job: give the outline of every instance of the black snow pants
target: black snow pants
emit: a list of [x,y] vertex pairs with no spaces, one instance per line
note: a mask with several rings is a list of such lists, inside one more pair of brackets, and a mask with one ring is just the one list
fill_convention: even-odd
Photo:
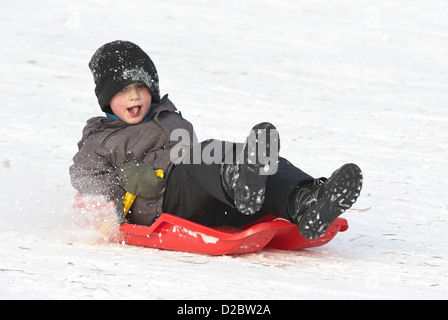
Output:
[[[173,168],[168,179],[163,206],[163,211],[206,226],[218,226],[222,225],[238,227],[251,223],[267,215],[274,215],[289,219],[287,211],[288,199],[292,191],[301,183],[313,180],[313,178],[283,158],[279,157],[278,162],[278,168],[276,173],[268,176],[266,185],[265,198],[263,205],[259,211],[253,215],[244,215],[235,208],[233,202],[225,192],[222,186],[220,170],[221,163],[206,164],[202,161],[196,164],[191,164],[180,163]],[[209,144],[211,140],[200,143],[201,150]]]

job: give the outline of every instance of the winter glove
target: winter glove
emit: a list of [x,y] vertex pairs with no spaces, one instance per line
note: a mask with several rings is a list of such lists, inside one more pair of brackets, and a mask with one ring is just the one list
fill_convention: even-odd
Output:
[[140,196],[145,198],[154,199],[159,197],[164,191],[166,184],[166,180],[158,177],[153,167],[146,163],[136,160],[132,160],[119,167],[117,177],[119,185],[132,195]]

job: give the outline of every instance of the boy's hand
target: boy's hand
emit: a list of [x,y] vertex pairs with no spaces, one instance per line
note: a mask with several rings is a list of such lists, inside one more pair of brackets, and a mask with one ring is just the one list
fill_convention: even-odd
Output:
[[158,198],[164,191],[166,184],[166,180],[159,178],[155,172],[155,169],[149,164],[136,160],[132,160],[123,164],[118,171],[117,178],[120,186],[124,188],[128,193],[146,198],[153,199]]

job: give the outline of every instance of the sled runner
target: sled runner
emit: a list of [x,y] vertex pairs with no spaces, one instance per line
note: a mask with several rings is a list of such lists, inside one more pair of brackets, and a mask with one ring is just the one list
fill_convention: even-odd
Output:
[[[347,219],[337,218],[322,236],[316,239],[310,240],[301,236],[296,225],[284,219],[273,216],[267,216],[251,224],[241,228],[227,227],[207,227],[164,212],[150,227],[126,223],[119,227],[119,234],[111,239],[128,244],[149,247],[214,255],[229,255],[251,253],[266,247],[283,250],[294,250],[322,246],[329,242],[340,232],[346,231],[348,227]],[[93,203],[86,201],[78,194],[75,199],[75,208],[82,209],[86,211],[99,211],[103,208],[111,208],[114,204],[97,202]]]

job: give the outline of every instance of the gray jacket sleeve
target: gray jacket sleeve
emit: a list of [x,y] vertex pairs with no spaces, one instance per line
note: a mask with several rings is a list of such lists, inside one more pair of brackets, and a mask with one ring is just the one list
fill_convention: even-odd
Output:
[[118,199],[122,198],[125,192],[118,184],[117,179],[117,168],[110,163],[108,159],[111,151],[106,148],[92,148],[88,142],[83,145],[79,151],[74,157],[74,163],[69,169],[72,186],[78,191],[84,194],[102,195],[107,197],[108,200],[115,201]]

